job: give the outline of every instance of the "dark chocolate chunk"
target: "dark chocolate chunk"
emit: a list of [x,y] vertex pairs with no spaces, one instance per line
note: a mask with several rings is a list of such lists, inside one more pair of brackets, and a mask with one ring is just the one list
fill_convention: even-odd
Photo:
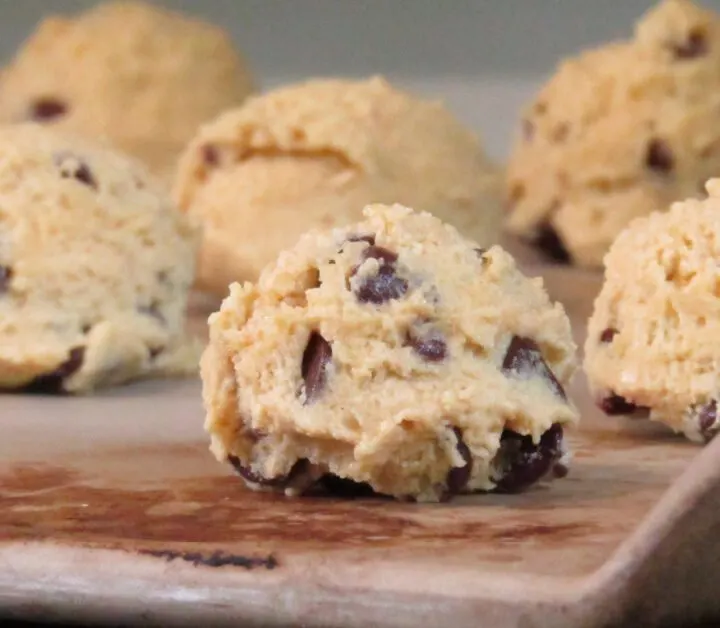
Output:
[[313,403],[322,392],[326,385],[328,375],[327,371],[332,359],[332,349],[329,343],[317,332],[313,331],[310,336],[302,358],[301,372],[304,383],[305,404]]
[[501,436],[500,447],[491,465],[497,492],[513,493],[523,490],[552,472],[557,475],[558,463],[562,456],[563,428],[558,424],[553,424],[541,437],[539,443],[534,444],[531,436],[523,436],[511,430],[504,430]]
[[220,162],[220,153],[218,149],[215,145],[210,144],[206,144],[201,147],[201,153],[203,161],[207,166],[212,167],[217,166]]
[[639,406],[612,392],[600,400],[597,405],[604,413],[611,416],[622,415],[643,415],[650,411],[647,407]]
[[151,303],[150,305],[144,306],[140,306],[137,308],[138,312],[149,317],[153,318],[162,324],[165,325],[167,322],[164,316],[160,310],[158,303]]
[[700,432],[706,440],[710,440],[714,436],[717,431],[718,416],[717,413],[717,400],[711,400],[703,404],[694,408],[697,417],[698,425]]
[[52,371],[43,375],[37,377],[31,382],[22,388],[21,392],[44,394],[61,394],[65,392],[64,387],[65,380],[79,370],[83,363],[85,351],[85,347],[76,347],[71,350],[67,359]]
[[571,263],[572,259],[568,251],[559,235],[553,226],[549,223],[545,223],[541,225],[531,243],[550,260],[558,263],[567,264]]
[[[377,274],[363,278],[362,282],[356,289],[356,296],[360,302],[365,303],[381,304],[391,300],[400,298],[407,292],[408,286],[407,280],[397,276],[395,264],[398,258],[397,254],[382,247],[372,245],[363,250],[361,257],[362,261],[369,259],[377,259],[380,263]],[[357,272],[359,266],[353,269],[352,276]]]
[[452,467],[448,472],[446,482],[447,492],[449,495],[461,493],[469,481],[472,473],[473,465],[473,459],[470,451],[462,436],[462,431],[456,427],[451,428],[457,439],[457,451],[466,463],[460,467]]
[[704,56],[708,51],[709,47],[706,35],[698,29],[694,29],[688,34],[688,38],[683,43],[674,43],[670,45],[676,58],[685,60]]
[[12,268],[8,266],[0,265],[0,294],[8,291],[9,289],[13,274]]
[[408,333],[407,342],[420,357],[429,362],[439,362],[445,359],[447,355],[447,346],[442,333],[436,328],[411,328]]
[[615,336],[619,333],[617,329],[608,327],[600,335],[600,342],[606,344],[611,343]]
[[375,497],[380,496],[374,490],[370,484],[362,482],[357,482],[350,479],[341,477],[331,473],[327,473],[321,477],[317,484],[314,488],[325,494],[335,497],[340,497],[348,499]]
[[539,348],[535,341],[527,337],[514,336],[511,341],[502,364],[503,371],[507,374],[515,374],[522,377],[537,376],[544,378],[559,397],[566,399],[565,391],[545,361]]
[[159,346],[155,347],[150,347],[148,351],[150,359],[153,360],[159,356],[164,350],[164,346]]
[[488,249],[480,247],[475,247],[474,250],[478,257],[479,257],[484,260],[484,256]]
[[54,97],[43,97],[33,102],[30,111],[30,116],[33,120],[40,121],[49,121],[62,116],[66,113],[68,108],[66,103]]
[[371,234],[363,235],[358,235],[354,234],[348,236],[347,239],[348,242],[366,242],[373,247],[375,244],[375,235]]
[[92,173],[87,164],[83,162],[78,167],[74,174],[74,178],[80,182],[88,186],[97,189],[97,184]]
[[62,178],[72,178],[85,185],[97,190],[97,183],[92,172],[87,164],[78,157],[70,153],[60,153],[55,156],[55,163],[60,168]]
[[252,471],[250,467],[243,464],[240,459],[233,455],[228,455],[228,460],[232,465],[238,474],[248,482],[265,486],[272,487],[281,488],[287,485],[297,473],[299,473],[306,464],[306,460],[300,460],[295,463],[288,474],[279,476],[272,478],[265,478]]
[[376,259],[389,266],[395,264],[398,258],[397,254],[383,247],[377,246],[373,244],[362,251],[361,257],[363,261],[370,259]]
[[647,147],[645,157],[645,164],[651,170],[657,173],[665,175],[671,172],[674,167],[674,157],[671,148],[667,142],[659,138],[655,138],[650,141]]

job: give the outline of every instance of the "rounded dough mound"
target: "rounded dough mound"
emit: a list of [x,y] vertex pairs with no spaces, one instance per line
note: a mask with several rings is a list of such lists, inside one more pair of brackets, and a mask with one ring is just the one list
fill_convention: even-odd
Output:
[[439,103],[423,101],[392,87],[379,76],[365,81],[317,80],[285,87],[249,100],[243,107],[226,113],[202,128],[181,159],[174,194],[181,208],[203,221],[205,232],[197,283],[210,291],[226,294],[229,282],[256,279],[261,269],[309,228],[330,228],[359,220],[361,207],[371,202],[397,202],[432,211],[484,245],[494,243],[500,230],[502,181],[495,167],[486,158],[475,136],[465,128]]
[[179,155],[200,124],[227,108],[241,103],[252,90],[252,81],[248,69],[226,34],[217,27],[164,9],[139,2],[112,2],[99,5],[74,17],[51,16],[42,21],[0,77],[0,122],[34,120],[90,138],[107,140],[112,146],[144,161],[157,175],[170,182]]
[[324,482],[336,487],[339,479],[365,484],[380,493],[432,502],[452,494],[482,490],[519,490],[548,475],[564,473],[567,453],[563,443],[563,426],[576,421],[578,415],[563,391],[574,370],[575,349],[568,320],[560,304],[551,304],[540,279],[528,279],[519,272],[512,258],[497,246],[486,252],[428,213],[415,213],[401,206],[369,205],[363,223],[328,231],[311,231],[264,270],[257,284],[233,284],[219,311],[210,317],[210,342],[201,361],[207,428],[217,460],[231,462],[252,488],[299,493]]
[[183,337],[186,297],[193,273],[199,234],[137,163],[125,157],[32,124],[0,127],[0,390],[30,389],[51,392],[83,392],[103,384],[119,383],[146,374],[183,374],[196,370],[200,351]]
[[674,204],[670,211],[635,220],[617,239],[607,255],[605,282],[590,320],[585,350],[585,369],[600,406],[609,414],[649,413],[650,418],[664,423],[694,440],[708,440],[718,429],[716,407],[720,392],[720,213],[720,178],[707,183],[709,198],[701,201],[693,199]]
[[615,237],[633,218],[667,208],[672,202],[699,195],[706,180],[720,172],[720,20],[715,15],[684,0],[665,0],[639,22],[632,41],[610,44],[564,62],[525,113],[522,128],[508,166],[507,189],[509,208],[508,226],[511,232],[535,241],[553,257],[589,267],[600,267],[605,253]]

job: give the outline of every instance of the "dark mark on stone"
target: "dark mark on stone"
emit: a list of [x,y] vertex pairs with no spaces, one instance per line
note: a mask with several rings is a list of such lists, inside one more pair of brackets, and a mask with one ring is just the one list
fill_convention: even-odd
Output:
[[139,550],[138,554],[164,559],[168,562],[179,560],[192,563],[194,567],[201,566],[216,568],[230,566],[243,568],[249,570],[257,568],[263,568],[270,570],[277,568],[279,563],[272,553],[265,557],[252,557],[228,554],[220,550],[207,554],[199,552],[182,552],[174,550]]

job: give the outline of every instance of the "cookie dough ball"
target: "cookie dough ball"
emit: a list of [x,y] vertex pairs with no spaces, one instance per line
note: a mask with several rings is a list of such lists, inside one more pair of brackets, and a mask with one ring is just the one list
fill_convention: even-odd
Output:
[[0,128],[0,390],[25,390],[76,393],[146,375],[196,373],[200,351],[183,337],[186,296],[192,280],[198,233],[138,164],[125,157],[31,124]]
[[534,241],[553,258],[598,268],[611,242],[633,218],[667,208],[672,202],[699,195],[706,180],[720,172],[720,18],[684,0],[667,0],[639,21],[632,41],[611,44],[562,63],[557,72],[525,112],[522,129],[508,167],[507,192],[511,212],[508,219],[509,231]]
[[575,349],[568,319],[560,305],[551,303],[539,279],[528,279],[519,272],[512,258],[498,246],[485,251],[428,213],[415,213],[401,206],[371,205],[364,210],[365,221],[350,227],[310,232],[263,271],[258,283],[233,284],[219,311],[210,317],[210,343],[201,361],[207,428],[217,459],[230,462],[251,488],[297,494],[322,486],[331,490],[361,488],[398,497],[433,502],[459,493],[520,490],[545,477],[567,473],[564,429],[578,417],[564,390],[574,370]]
[[717,411],[720,392],[720,178],[708,182],[709,198],[676,203],[668,213],[657,213],[635,221],[617,238],[606,258],[606,279],[590,320],[585,350],[585,367],[592,388],[601,408],[608,414],[646,415],[697,441],[709,440],[720,428]]
[[99,5],[74,17],[47,17],[38,27],[0,77],[0,122],[32,120],[91,138],[102,138],[115,147],[142,160],[169,184],[179,155],[200,124],[227,108],[239,104],[251,92],[252,82],[245,64],[224,32],[216,27],[161,8],[138,2],[113,2]]
[[228,284],[237,280],[255,280],[262,268],[282,250],[293,245],[308,228],[330,228],[358,221],[362,206],[373,202],[401,203],[436,213],[485,246],[496,241],[501,223],[502,178],[484,154],[475,136],[458,122],[440,103],[424,101],[391,87],[384,79],[378,77],[363,81],[317,80],[286,87],[256,98],[202,127],[182,158],[175,186],[175,196],[181,208],[202,221],[205,231],[197,283],[208,290],[226,295]]

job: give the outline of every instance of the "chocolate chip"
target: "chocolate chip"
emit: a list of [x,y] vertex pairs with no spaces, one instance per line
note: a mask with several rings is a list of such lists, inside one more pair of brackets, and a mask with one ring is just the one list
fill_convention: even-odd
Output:
[[534,444],[531,436],[523,436],[511,430],[504,430],[501,436],[500,447],[491,465],[493,481],[497,484],[495,491],[509,493],[518,492],[530,486],[551,472],[556,473],[557,462],[562,458],[563,428],[558,424],[553,424],[541,437],[539,443]]
[[703,404],[694,408],[694,412],[696,413],[699,429],[704,438],[709,441],[715,434],[717,430],[718,417],[717,412],[717,400],[711,400]]
[[22,388],[22,392],[45,394],[61,394],[65,392],[64,387],[65,380],[71,376],[81,368],[84,359],[85,351],[85,347],[76,347],[71,350],[67,359],[52,371],[43,375],[37,377],[31,382]]
[[617,329],[613,328],[605,328],[600,335],[600,342],[606,344],[611,343],[615,336],[619,333]]
[[12,267],[0,265],[0,293],[8,292],[13,274]]
[[371,234],[365,235],[358,235],[354,234],[348,236],[347,239],[348,242],[366,242],[373,247],[375,244],[375,235]]
[[328,367],[332,359],[332,349],[329,343],[317,332],[313,331],[309,339],[302,358],[301,372],[304,383],[304,404],[313,403],[322,392],[326,385],[328,374]]
[[85,185],[97,190],[97,183],[88,165],[78,157],[70,153],[65,152],[55,155],[55,162],[60,169],[62,178],[72,178]]
[[248,482],[264,486],[280,488],[286,486],[297,473],[299,473],[306,462],[305,460],[300,460],[295,463],[288,474],[279,476],[272,478],[265,478],[252,471],[250,467],[243,464],[240,459],[233,455],[228,455],[228,460],[232,465],[238,474]]
[[699,57],[705,55],[708,51],[708,44],[707,39],[704,33],[697,29],[693,29],[688,35],[686,42],[670,44],[673,51],[677,59],[690,59]]
[[[395,264],[398,258],[397,254],[382,247],[372,245],[363,250],[361,256],[362,260],[375,259],[381,261],[377,274],[363,278],[362,282],[356,289],[355,295],[361,303],[372,303],[378,305],[401,297],[407,292],[408,282],[396,274]],[[352,275],[356,274],[360,266],[353,268]]]
[[159,346],[155,347],[150,347],[148,350],[149,356],[151,360],[153,360],[159,356],[164,350],[165,348],[162,346]]
[[37,100],[31,105],[30,116],[33,120],[40,121],[48,121],[62,116],[67,112],[68,106],[62,101],[52,97],[45,97]]
[[473,465],[473,460],[472,455],[467,445],[464,441],[462,432],[458,427],[453,427],[452,430],[457,439],[457,451],[466,463],[462,466],[458,467],[452,467],[448,472],[446,482],[447,492],[452,495],[461,493],[469,481],[472,473]]
[[548,223],[544,223],[538,230],[532,242],[535,247],[545,254],[546,257],[552,261],[564,264],[572,263],[571,257],[562,240],[556,230]]
[[206,144],[201,147],[201,152],[202,158],[205,164],[210,167],[216,167],[220,162],[220,155],[219,151],[217,147],[211,144]]
[[328,473],[321,477],[316,488],[328,495],[350,499],[374,497],[380,496],[374,490],[370,484],[340,477],[334,474]]
[[439,362],[445,359],[447,355],[447,346],[442,333],[438,329],[425,327],[426,328],[411,328],[408,332],[407,342],[418,355],[428,362]]
[[484,256],[488,249],[480,247],[475,247],[474,250],[478,257],[484,259]]
[[645,163],[648,168],[660,174],[667,174],[673,170],[674,164],[674,157],[671,149],[667,142],[661,139],[655,138],[649,142],[646,150]]
[[598,402],[598,407],[606,414],[610,416],[644,414],[650,411],[648,408],[634,404],[621,396],[612,392]]
[[529,338],[518,336],[513,336],[503,361],[502,368],[506,374],[515,374],[521,377],[538,376],[546,380],[555,394],[566,400],[565,391],[543,358],[540,350],[535,341]]

